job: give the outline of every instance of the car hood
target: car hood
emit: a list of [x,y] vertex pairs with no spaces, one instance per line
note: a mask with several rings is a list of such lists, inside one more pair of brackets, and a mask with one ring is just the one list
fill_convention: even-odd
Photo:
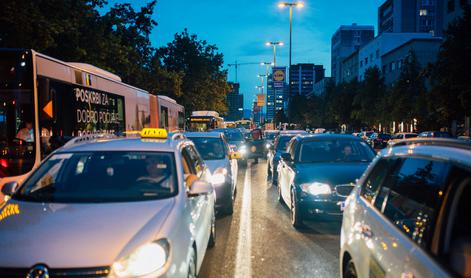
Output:
[[355,162],[357,163],[300,163],[296,165],[296,183],[298,184],[312,182],[318,182],[327,183],[331,185],[345,184],[356,181],[354,180],[360,178],[363,173],[366,169],[369,163],[361,163]]
[[225,159],[221,160],[205,160],[205,162],[212,174],[218,168],[228,168],[229,162],[229,160],[228,159]]
[[123,203],[81,204],[53,204],[26,202],[10,200],[1,210],[9,209],[10,215],[0,220],[0,267],[30,267],[38,263],[43,263],[52,268],[65,268],[109,266],[123,255],[122,252],[133,246],[143,244],[154,239],[175,203],[174,198],[161,200]]

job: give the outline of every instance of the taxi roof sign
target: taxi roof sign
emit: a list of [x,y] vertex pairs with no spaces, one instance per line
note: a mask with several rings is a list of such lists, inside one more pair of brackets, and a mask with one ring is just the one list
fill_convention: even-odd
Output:
[[162,139],[167,139],[167,137],[168,135],[166,130],[161,128],[144,128],[141,132],[141,138],[145,138]]

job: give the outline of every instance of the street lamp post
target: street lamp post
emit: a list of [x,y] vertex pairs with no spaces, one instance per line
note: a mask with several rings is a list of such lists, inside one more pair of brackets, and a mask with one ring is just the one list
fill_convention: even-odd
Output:
[[[304,7],[304,3],[296,1],[297,2],[282,2],[277,5],[281,8],[288,7],[289,9],[290,32],[289,45],[289,69],[287,70],[290,70],[292,62],[292,15],[292,11],[293,7],[301,8]],[[291,90],[291,83],[290,85],[291,80],[289,80],[288,87],[288,102],[290,106]],[[290,111],[288,111],[288,120],[290,115]]]
[[279,46],[283,46],[284,44],[283,42],[279,41],[269,41],[271,42],[266,42],[265,45],[270,46],[272,46],[273,52],[273,66],[276,66],[276,47]]

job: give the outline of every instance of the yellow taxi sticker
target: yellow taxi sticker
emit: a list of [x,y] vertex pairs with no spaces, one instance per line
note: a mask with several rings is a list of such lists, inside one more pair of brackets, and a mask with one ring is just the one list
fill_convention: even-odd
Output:
[[167,139],[167,132],[165,129],[157,128],[144,128],[141,132],[141,137],[144,138],[165,139]]

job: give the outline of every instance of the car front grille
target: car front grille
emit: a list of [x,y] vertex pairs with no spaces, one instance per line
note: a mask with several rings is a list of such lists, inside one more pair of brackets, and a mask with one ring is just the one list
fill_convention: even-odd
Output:
[[[53,269],[54,268],[48,269],[49,277],[52,278],[64,278],[68,277],[77,278],[81,277],[86,278],[104,278],[108,276],[110,272],[110,267],[95,267],[93,268],[75,268]],[[23,278],[27,277],[28,273],[30,272],[31,268],[0,268],[0,278]]]
[[346,197],[350,194],[354,187],[353,185],[347,184],[343,184],[341,185],[337,185],[335,188],[336,194],[342,197]]

